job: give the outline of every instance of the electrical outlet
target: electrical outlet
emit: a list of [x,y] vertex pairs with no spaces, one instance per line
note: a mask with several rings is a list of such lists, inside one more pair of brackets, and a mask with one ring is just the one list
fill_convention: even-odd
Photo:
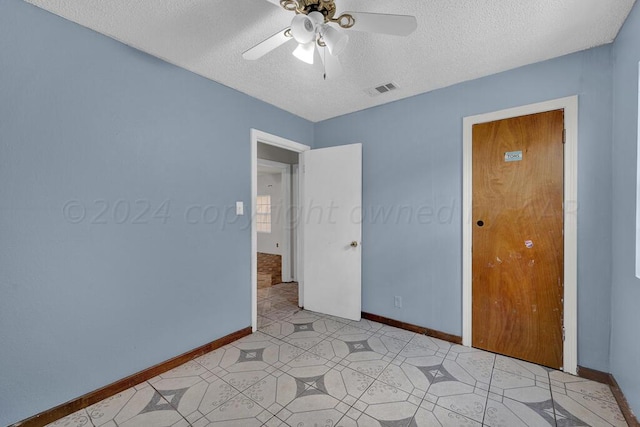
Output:
[[395,296],[394,299],[394,306],[397,308],[402,308],[402,297],[400,296]]

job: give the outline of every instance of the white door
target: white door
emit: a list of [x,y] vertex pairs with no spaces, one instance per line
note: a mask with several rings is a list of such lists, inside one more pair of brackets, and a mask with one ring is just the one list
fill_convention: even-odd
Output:
[[348,145],[307,151],[302,154],[302,178],[304,187],[300,222],[303,228],[303,265],[304,307],[309,310],[353,320],[359,320],[361,316],[361,252],[362,144]]

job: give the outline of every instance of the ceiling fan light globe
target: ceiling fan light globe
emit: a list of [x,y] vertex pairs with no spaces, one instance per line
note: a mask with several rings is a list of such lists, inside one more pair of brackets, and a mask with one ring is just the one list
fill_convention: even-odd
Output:
[[307,15],[301,14],[297,14],[293,19],[291,25],[291,33],[293,37],[298,43],[303,44],[308,43],[315,38],[315,26],[313,22]]
[[317,28],[325,23],[325,17],[321,12],[315,11],[308,14],[309,19],[311,20],[314,25],[315,28]]
[[299,44],[297,48],[293,51],[293,55],[300,60],[308,64],[313,65],[314,61],[315,51],[315,44],[316,46],[315,40],[305,44]]
[[337,30],[333,26],[326,25],[323,29],[322,35],[325,43],[331,55],[336,56],[341,54],[347,46],[349,38],[347,34]]

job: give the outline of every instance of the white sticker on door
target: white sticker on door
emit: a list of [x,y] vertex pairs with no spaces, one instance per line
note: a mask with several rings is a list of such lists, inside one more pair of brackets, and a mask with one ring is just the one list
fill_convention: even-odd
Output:
[[509,162],[522,161],[523,159],[523,155],[522,151],[514,151],[512,152],[506,152],[505,155],[505,162]]

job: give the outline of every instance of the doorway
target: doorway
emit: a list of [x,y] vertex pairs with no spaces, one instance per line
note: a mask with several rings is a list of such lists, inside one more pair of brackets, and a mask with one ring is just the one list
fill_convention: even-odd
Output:
[[296,230],[294,265],[295,275],[298,281],[298,306],[321,313],[358,321],[361,315],[362,214],[362,144],[343,145],[312,150],[307,146],[252,129],[251,134],[251,185],[252,189],[251,218],[251,269],[252,329],[256,330],[258,325],[257,306],[257,270],[258,222],[256,204],[258,193],[258,150],[261,144],[266,147],[277,147],[282,153],[297,155],[300,163],[298,175],[293,169],[292,187],[298,186],[299,202],[295,209],[290,209],[288,214],[294,216],[295,220],[286,219],[287,223],[294,224]]
[[[251,199],[252,230],[251,235],[251,286],[252,328],[254,332],[258,329],[258,230],[257,224],[258,216],[257,199],[259,194],[258,177],[259,171],[268,172],[275,172],[280,178],[291,182],[287,189],[281,190],[290,192],[292,196],[280,214],[285,225],[284,229],[291,230],[296,223],[295,212],[291,207],[297,203],[293,195],[298,193],[298,167],[294,164],[299,154],[311,148],[305,145],[257,130],[251,129],[251,186],[252,190]],[[295,232],[281,238],[276,242],[265,243],[273,246],[277,243],[284,243],[285,249],[290,255],[287,261],[282,263],[282,281],[298,280],[299,287],[297,303],[300,308],[303,304],[303,285],[301,281],[303,269],[303,264],[300,254],[300,243],[302,239],[302,229],[295,227]],[[261,154],[262,160],[258,157],[259,147]]]
[[[264,159],[267,155],[261,153],[263,144],[259,143],[258,152],[257,196],[255,202],[256,208],[258,275],[258,287],[263,288],[295,280],[292,250],[292,242],[295,238],[296,230],[293,226],[293,209],[297,204],[297,195],[291,192],[292,169],[296,164],[285,163]],[[278,156],[279,151],[270,156],[293,163],[297,161],[297,156]]]
[[[577,96],[464,119],[463,260],[463,344],[529,360],[575,373],[577,368],[577,193]],[[541,150],[537,144],[535,150],[529,140],[536,139],[541,126],[555,138],[551,156],[556,160],[552,168],[543,160],[538,164],[545,172],[537,174],[544,186],[550,184],[547,175],[552,174],[557,185],[554,190],[543,188],[542,192],[552,192],[556,196],[540,197],[541,206],[533,210],[533,217],[528,218],[522,213],[537,203],[529,195],[529,179],[520,175],[534,164],[532,158]],[[553,232],[541,223],[545,216],[552,218]],[[477,146],[482,144],[489,145],[487,158]],[[545,280],[551,284],[544,290],[536,288]],[[553,343],[544,341],[547,329],[552,330],[549,338]],[[545,354],[544,345],[552,346],[556,350]],[[553,124],[541,125],[542,117],[550,119]],[[505,187],[512,187],[512,193],[502,194]],[[509,211],[518,218],[500,216]],[[543,278],[549,269],[552,280]],[[522,132],[527,126],[538,130]],[[567,133],[563,144],[563,127]],[[521,237],[528,233],[533,237]]]

